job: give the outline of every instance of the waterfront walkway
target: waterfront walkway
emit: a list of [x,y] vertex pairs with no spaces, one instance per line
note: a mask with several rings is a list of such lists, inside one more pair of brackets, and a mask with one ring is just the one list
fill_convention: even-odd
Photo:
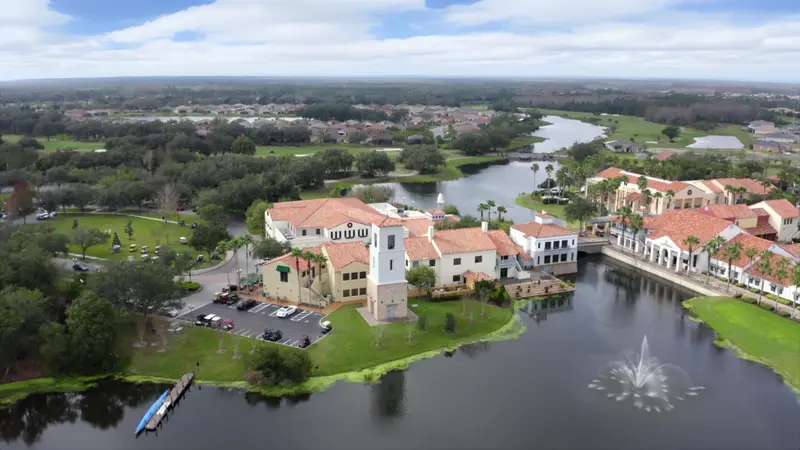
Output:
[[[621,262],[647,272],[691,290],[698,294],[706,296],[719,296],[732,297],[737,294],[758,299],[759,294],[724,282],[712,276],[706,279],[706,275],[692,272],[688,274],[684,271],[678,272],[650,262],[642,253],[635,253],[629,249],[624,249],[614,243],[603,247],[602,254]],[[762,296],[761,302],[771,305],[778,311],[783,311],[800,317],[800,311],[795,311],[792,306],[785,305]]]

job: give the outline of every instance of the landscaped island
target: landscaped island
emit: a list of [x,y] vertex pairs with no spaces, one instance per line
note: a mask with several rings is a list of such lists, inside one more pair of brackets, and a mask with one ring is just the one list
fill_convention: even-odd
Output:
[[770,367],[783,377],[784,381],[800,394],[800,324],[778,316],[757,306],[726,297],[698,297],[683,302],[684,306],[692,311],[697,317],[715,330],[720,335],[717,341],[720,345],[734,347],[738,354],[744,358],[759,362]]

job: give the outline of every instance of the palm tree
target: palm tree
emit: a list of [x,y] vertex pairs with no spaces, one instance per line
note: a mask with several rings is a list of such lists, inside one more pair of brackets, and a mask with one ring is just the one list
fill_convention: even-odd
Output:
[[620,218],[622,227],[622,240],[621,240],[623,251],[625,247],[625,234],[627,230],[627,222],[633,213],[632,212],[631,208],[627,207],[628,206],[623,206],[617,210],[617,214]]
[[741,258],[743,249],[743,245],[740,243],[736,243],[729,246],[725,249],[725,257],[728,262],[728,267],[727,276],[728,280],[727,287],[728,291],[733,278],[732,275],[732,261],[737,260],[737,261]]
[[540,167],[537,163],[533,163],[531,167],[531,169],[533,172],[533,180],[534,188],[532,192],[533,193],[537,193],[535,192],[539,189],[536,183],[536,175],[540,168]]
[[661,192],[657,191],[651,196],[656,199],[656,203],[655,207],[657,214],[660,210],[661,200],[659,199],[663,198],[663,194]]
[[628,225],[632,231],[633,250],[635,253],[638,231],[644,228],[644,218],[639,214],[632,214],[628,220]]
[[800,290],[800,263],[794,266],[791,276],[792,285],[795,287],[795,291],[792,302],[792,318],[794,318],[795,312],[797,309],[798,290]]
[[769,250],[765,250],[760,253],[760,262],[757,268],[761,275],[760,280],[759,294],[758,303],[760,306],[764,288],[765,277],[773,275],[773,268],[771,262],[774,253]]
[[703,246],[703,251],[707,252],[708,258],[707,278],[706,282],[708,285],[710,276],[711,258],[717,256],[720,250],[725,243],[725,239],[721,236],[716,236],[707,242]]
[[307,250],[302,252],[302,254],[301,258],[305,260],[309,268],[309,277],[311,277],[314,270],[313,264],[316,260],[316,258],[317,254],[313,252]]
[[501,214],[507,213],[507,209],[503,206],[498,206],[497,208],[498,218],[498,222],[501,222],[502,220]]
[[299,262],[302,257],[303,259],[304,251],[298,248],[292,248],[291,252],[291,256],[295,258],[296,266],[296,272],[298,292],[298,303],[301,303],[302,297],[301,285],[300,278],[300,269]]
[[552,174],[554,170],[554,166],[552,164],[548,164],[545,168],[545,170],[547,174],[547,178],[546,183],[548,192],[551,186],[551,185],[550,181],[552,177]]
[[237,237],[228,241],[230,250],[233,250],[235,263],[237,274],[237,287],[241,285],[241,280],[240,278],[241,272],[239,268],[238,252],[244,245],[244,241],[243,243],[242,237]]
[[[230,241],[223,241],[218,243],[217,247],[215,248],[214,252],[221,255],[226,255],[227,251],[231,249]],[[228,285],[230,285],[230,275],[229,271],[226,271],[226,273]]]
[[245,260],[246,266],[245,272],[247,277],[249,274],[249,264],[250,254],[249,247],[254,245],[255,241],[251,235],[247,234],[239,238],[242,244],[245,248],[245,252],[246,256]]
[[488,220],[491,221],[491,217],[492,211],[496,205],[496,204],[493,200],[489,200],[485,203],[488,207]]
[[486,212],[489,208],[489,207],[486,203],[483,203],[479,204],[478,210],[480,214],[480,219],[483,220],[484,212],[485,210]]
[[764,189],[765,190],[763,192],[766,197],[767,189],[772,186],[771,182],[765,178],[763,179],[762,179],[760,183]]
[[[686,272],[688,274],[692,266],[692,258],[693,252],[697,247],[700,243],[700,239],[693,235],[689,235],[683,240],[683,244],[688,248],[688,253],[689,253],[688,257],[687,268]],[[680,256],[678,262],[680,265]]]
[[564,197],[564,192],[566,188],[569,184],[571,179],[569,170],[566,166],[562,166],[556,173],[556,182],[560,189],[560,197]]
[[321,288],[322,266],[327,262],[327,258],[322,253],[316,254],[312,253],[312,261],[317,264],[317,278],[320,283]]
[[672,191],[671,189],[666,192],[667,204],[666,210],[669,210],[671,206],[673,200],[676,194],[673,190]]
[[789,276],[789,272],[788,272],[790,264],[788,258],[781,258],[776,265],[775,272],[775,276],[778,280],[781,286],[782,286]]

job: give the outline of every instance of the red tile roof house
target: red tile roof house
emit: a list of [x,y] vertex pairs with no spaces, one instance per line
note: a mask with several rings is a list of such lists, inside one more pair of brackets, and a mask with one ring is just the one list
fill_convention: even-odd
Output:
[[524,252],[529,258],[525,261],[526,265],[557,275],[577,272],[577,255],[578,231],[567,228],[566,222],[543,211],[537,214],[533,222],[512,225],[510,231],[511,238]]
[[[783,258],[790,259],[792,266],[795,262],[795,258],[790,251],[769,240],[759,238],[745,233],[741,233],[726,243],[720,250],[716,257],[712,257],[709,268],[711,274],[721,278],[730,278],[733,283],[744,283],[751,287],[760,288],[760,280],[751,280],[752,275],[748,275],[760,261],[760,255],[751,260],[745,255],[745,249],[751,248],[756,250],[760,253],[766,250],[772,251],[776,258],[774,263]],[[740,244],[742,248],[740,259],[730,261],[730,272],[728,268],[729,262],[724,256],[727,248],[736,244]],[[776,264],[772,264],[773,270]],[[756,278],[764,278],[760,276]]]
[[[649,224],[645,239],[643,253],[648,256],[651,262],[664,266],[677,272],[684,270],[702,273],[708,269],[709,256],[702,252],[702,246],[716,236],[722,236],[726,242],[745,232],[742,228],[726,220],[695,210],[672,210],[652,219]],[[688,236],[696,236],[699,241],[695,248],[690,248],[685,241]],[[691,249],[691,262],[688,258]]]
[[786,199],[778,199],[774,200],[766,200],[750,206],[750,208],[756,210],[760,209],[765,211],[768,215],[768,219],[769,225],[777,231],[777,240],[781,242],[788,242],[800,235],[799,231],[800,227],[800,210],[794,205]]
[[777,236],[777,231],[769,223],[769,214],[761,208],[753,209],[743,204],[736,205],[710,205],[699,208],[702,213],[723,219],[733,223],[745,230],[748,234],[770,240],[775,240]]

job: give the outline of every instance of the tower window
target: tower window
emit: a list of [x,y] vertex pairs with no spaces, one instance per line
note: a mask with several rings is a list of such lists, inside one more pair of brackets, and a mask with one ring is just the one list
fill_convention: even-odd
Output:
[[388,238],[388,242],[387,247],[390,251],[391,250],[395,248],[395,235],[389,235]]
[[389,269],[390,271],[393,270],[393,261],[391,258],[389,261]]

